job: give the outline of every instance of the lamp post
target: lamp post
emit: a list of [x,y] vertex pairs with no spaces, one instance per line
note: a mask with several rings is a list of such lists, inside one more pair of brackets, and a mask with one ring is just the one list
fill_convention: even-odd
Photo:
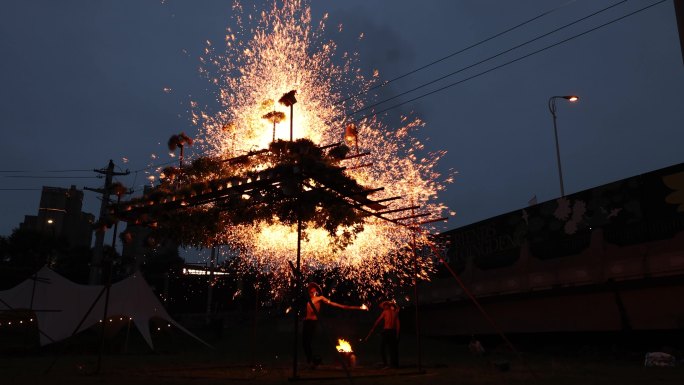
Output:
[[[300,276],[301,272],[301,246],[302,230],[300,194],[301,190],[301,175],[298,176],[296,199],[297,199],[297,243],[296,266],[294,269],[294,276],[292,288],[293,298],[293,306],[297,305],[297,300],[300,295],[301,280]],[[297,90],[291,90],[283,95],[279,100],[280,104],[290,108],[290,142],[293,142],[293,106],[297,101],[295,95]],[[293,373],[292,378],[297,380],[298,352],[297,346],[298,342],[298,312],[295,308],[293,312],[294,326],[293,357]]]
[[293,106],[297,101],[295,95],[297,90],[291,90],[283,95],[279,100],[279,103],[287,107],[290,107],[290,141],[293,142]]
[[557,125],[556,106],[555,101],[558,99],[565,99],[571,102],[575,102],[579,100],[579,97],[574,95],[567,95],[565,96],[553,96],[549,98],[548,104],[549,110],[551,114],[553,119],[553,123],[555,140],[555,144],[557,159],[558,172],[559,176],[561,197],[564,197],[564,186],[562,172],[561,162],[557,129]]

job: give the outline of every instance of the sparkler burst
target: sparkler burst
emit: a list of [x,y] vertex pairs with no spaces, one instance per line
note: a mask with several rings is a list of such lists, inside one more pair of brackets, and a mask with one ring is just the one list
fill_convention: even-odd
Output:
[[[272,2],[266,11],[246,11],[238,2],[234,5],[236,29],[227,29],[224,52],[218,53],[214,45],[208,41],[201,71],[219,90],[220,112],[201,111],[193,102],[193,121],[201,128],[195,145],[207,156],[223,159],[233,158],[255,150],[267,148],[272,140],[290,140],[290,121],[293,120],[292,135],[294,140],[305,138],[320,146],[341,142],[345,125],[353,121],[345,112],[363,107],[364,100],[358,97],[344,100],[346,96],[368,91],[375,81],[373,77],[366,78],[357,66],[357,55],[337,52],[336,44],[323,38],[327,15],[314,24],[308,3],[302,0],[289,0]],[[386,200],[387,210],[419,205],[418,211],[440,217],[448,208],[437,200],[437,195],[450,180],[435,172],[435,165],[444,152],[432,153],[424,157],[417,155],[424,152],[423,144],[411,136],[425,125],[420,119],[403,117],[401,127],[389,127],[373,115],[356,122],[357,138],[349,144],[352,154],[370,152],[368,156],[344,160],[341,165],[346,167],[346,174],[367,188],[385,187],[371,196],[375,200]],[[356,283],[362,296],[384,294],[413,279],[415,266],[411,246],[429,242],[426,236],[400,225],[369,216],[364,219],[363,228],[346,247],[331,247],[331,233],[308,223],[301,244],[303,274],[334,274]],[[222,244],[239,245],[239,258],[244,269],[256,269],[272,274],[274,287],[286,285],[290,274],[287,262],[295,259],[297,244],[296,226],[282,224],[275,220],[230,226],[210,236]],[[417,270],[418,279],[428,279],[433,267],[430,258],[418,258]],[[278,104],[278,99],[289,90],[296,90],[297,102],[290,117],[290,108]],[[413,215],[412,210],[385,215],[394,219]],[[407,219],[400,223],[414,224],[421,219]],[[258,172],[270,165],[256,166]]]

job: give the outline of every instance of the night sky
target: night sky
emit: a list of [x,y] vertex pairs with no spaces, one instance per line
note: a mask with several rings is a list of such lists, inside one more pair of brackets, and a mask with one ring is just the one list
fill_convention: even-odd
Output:
[[[444,228],[451,229],[524,207],[534,195],[541,202],[560,196],[551,114],[546,106],[550,95],[578,94],[582,100],[574,105],[560,100],[557,105],[560,148],[567,194],[678,163],[684,162],[684,71],[672,1],[666,1],[590,33],[489,72],[483,72],[658,2],[658,0],[621,0],[425,1],[313,0],[312,13],[315,23],[328,11],[329,37],[338,43],[340,51],[359,51],[361,69],[368,74],[378,68],[382,80],[392,79],[549,11],[548,15],[379,90],[376,102],[492,56],[614,4],[619,4],[605,12],[379,107],[386,108],[443,86],[476,76],[452,87],[386,112],[389,120],[411,111],[426,122],[427,150],[447,149],[439,169],[458,171],[456,178],[440,198],[457,213]],[[0,235],[8,236],[26,214],[37,215],[41,186],[101,187],[105,183],[90,170],[104,167],[111,158],[121,171],[128,168],[132,174],[117,179],[139,191],[146,182],[146,166],[170,161],[166,142],[170,135],[184,131],[191,136],[198,130],[190,123],[189,104],[192,99],[211,107],[216,90],[197,70],[207,39],[219,47],[230,21],[232,1],[130,0],[102,1],[6,0],[0,13],[0,125],[3,135],[0,175]],[[97,215],[100,203],[96,193],[86,192],[84,210]]]

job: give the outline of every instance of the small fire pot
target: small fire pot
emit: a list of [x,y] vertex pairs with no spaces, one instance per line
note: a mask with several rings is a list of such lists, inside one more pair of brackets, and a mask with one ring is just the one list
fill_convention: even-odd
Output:
[[356,356],[354,352],[339,352],[341,358],[347,368],[354,368],[356,365]]
[[335,347],[340,355],[341,360],[343,360],[344,364],[347,368],[352,368],[356,366],[356,356],[352,349],[351,345],[347,340],[343,339],[338,339],[338,345]]

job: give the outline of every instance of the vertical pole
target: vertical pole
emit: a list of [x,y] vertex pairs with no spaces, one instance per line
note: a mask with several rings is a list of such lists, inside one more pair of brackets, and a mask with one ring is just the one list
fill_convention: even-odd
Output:
[[681,54],[684,61],[684,0],[673,0],[673,2],[677,23],[679,38]]
[[206,322],[209,323],[210,321],[211,310],[213,293],[214,269],[216,254],[216,246],[213,246],[211,251],[209,271],[209,276],[207,296],[206,313]]
[[[112,247],[113,251],[116,251],[115,247],[116,241],[116,237],[118,229],[118,221],[117,219],[114,223],[112,239]],[[117,204],[119,204],[120,203],[121,195],[117,194]]]
[[293,105],[295,104],[291,104],[290,107],[290,140],[292,143],[293,139]]
[[416,233],[412,232],[412,245],[414,268],[414,292],[415,314],[416,341],[417,347],[417,363],[418,373],[422,373],[422,364],[421,341],[420,334],[419,311],[418,286],[418,268],[416,246],[415,234]]
[[[298,311],[297,307],[299,302],[300,290],[301,258],[301,211],[300,207],[301,203],[300,199],[301,185],[301,181],[298,181],[297,186],[296,198],[297,200],[297,245],[296,270],[293,285],[293,307],[294,329],[293,354],[293,373],[292,378],[297,379],[298,353],[298,341],[299,337],[298,326]],[[293,142],[293,110],[294,102],[290,106],[290,142]]]
[[561,197],[565,197],[564,188],[563,177],[562,173],[561,160],[559,147],[559,143],[557,129],[556,114],[555,97],[551,97],[549,101],[549,109],[552,115],[553,121],[554,132],[557,161],[558,172],[559,176]]
[[297,233],[297,251],[296,270],[294,278],[293,298],[294,298],[293,304],[294,330],[293,355],[293,373],[292,378],[297,379],[298,353],[298,334],[298,309],[296,308],[300,294],[300,284],[301,262],[301,216],[298,208]]
[[258,272],[256,276],[255,289],[255,299],[254,308],[253,323],[251,351],[251,365],[254,369],[256,366],[255,356],[256,354],[256,346],[257,340],[256,342],[257,328],[257,314],[259,303],[259,291]]
[[298,353],[298,312],[297,306],[299,302],[301,282],[301,235],[302,231],[301,210],[301,198],[302,184],[301,175],[298,175],[296,198],[297,200],[297,242],[296,269],[294,278],[293,301],[294,332],[293,353],[293,373],[292,378],[297,379]]
[[104,349],[105,343],[105,334],[106,326],[108,322],[107,318],[108,314],[109,299],[111,283],[111,270],[112,266],[111,264],[112,260],[108,258],[103,264],[103,272],[105,284],[105,299],[103,316],[102,321],[102,326],[100,346],[96,370],[95,373],[100,373],[101,367],[102,357]]
[[[35,262],[35,258],[34,261],[33,265],[34,273],[32,277],[33,282],[32,285],[31,297],[29,307],[29,313],[33,313],[33,306],[34,300],[37,281],[38,276],[37,278],[38,269]],[[24,336],[25,343],[27,343],[29,336],[28,331],[28,327]],[[54,229],[53,227],[53,231],[54,233]],[[33,317],[36,318],[37,320],[37,317]]]
[[274,116],[273,127],[272,142],[275,142],[275,137],[276,125],[275,118]]
[[100,210],[99,219],[100,225],[96,231],[96,237],[93,249],[93,254],[91,262],[91,266],[89,280],[90,284],[102,284],[102,272],[103,250],[105,231],[102,227],[102,222],[106,216],[107,206],[109,203],[111,181],[114,174],[114,164],[112,160],[110,160],[105,173],[105,185],[102,191],[102,200]]
[[273,104],[273,127],[272,138],[272,142],[275,142],[276,121],[276,102],[274,99]]

